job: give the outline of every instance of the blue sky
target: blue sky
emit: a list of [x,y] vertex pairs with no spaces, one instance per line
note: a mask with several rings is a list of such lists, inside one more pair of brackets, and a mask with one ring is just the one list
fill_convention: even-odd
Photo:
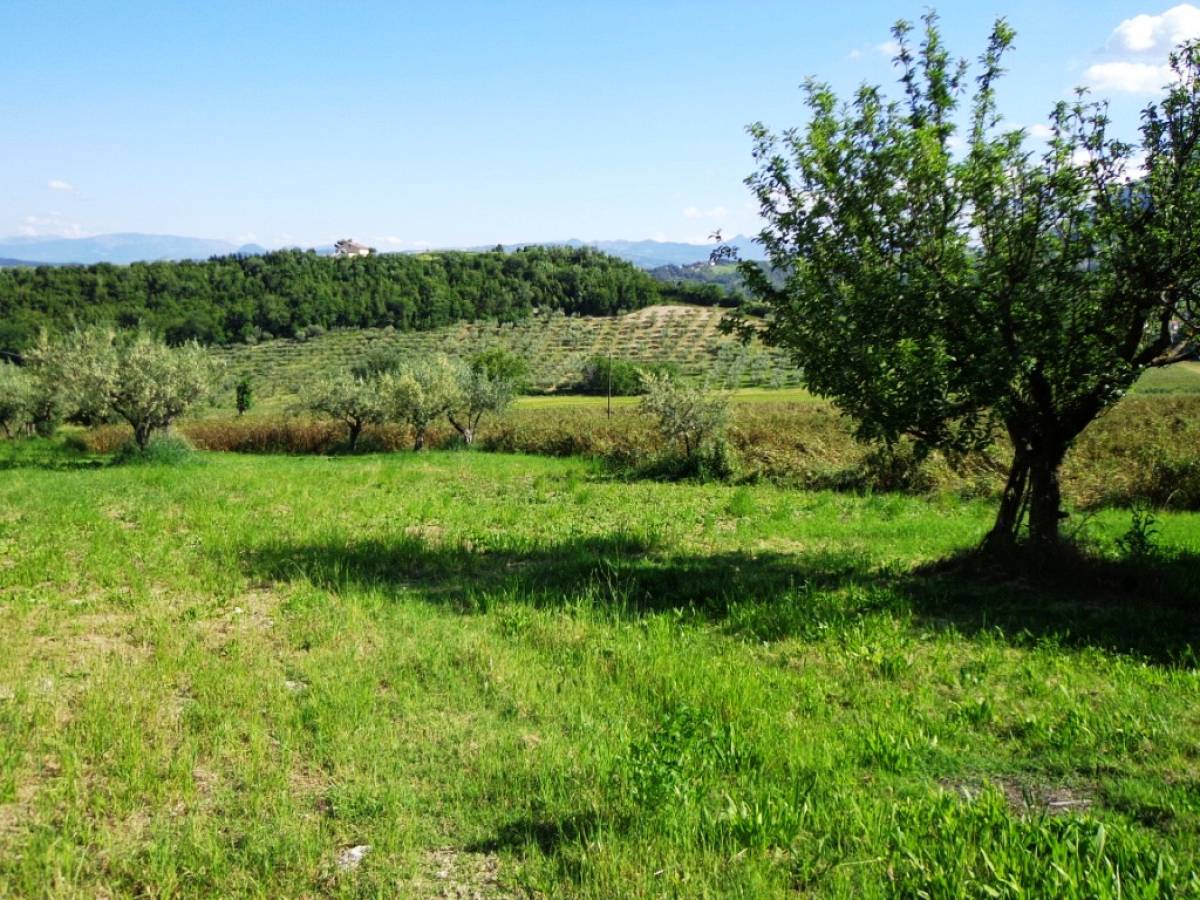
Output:
[[[755,230],[755,216],[742,180],[752,167],[744,125],[758,119],[780,129],[804,120],[799,83],[814,74],[846,93],[859,83],[895,81],[884,46],[896,16],[919,17],[924,5],[875,2],[438,2],[60,2],[3,0],[4,48],[0,60],[0,235],[74,235],[138,231],[310,246],[348,235],[387,250],[562,238],[700,240],[717,225],[729,233]],[[1083,83],[1112,98],[1114,118],[1129,131],[1156,83],[1171,39],[1200,33],[1200,8],[1165,3],[992,1],[943,4],[944,31],[954,53],[976,57],[995,15],[1005,15],[1019,34],[1001,99],[1011,121],[1025,126],[1043,121],[1053,101]]]

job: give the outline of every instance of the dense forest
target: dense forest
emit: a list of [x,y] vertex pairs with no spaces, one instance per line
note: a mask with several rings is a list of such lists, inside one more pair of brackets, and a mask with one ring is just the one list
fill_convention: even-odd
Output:
[[538,308],[557,309],[569,314],[608,315],[640,308],[660,300],[659,283],[629,263],[588,248],[531,247],[512,252],[440,252],[415,255],[388,254],[342,259],[296,250],[277,251],[260,256],[224,256],[201,261],[135,263],[130,265],[47,266],[0,270],[0,351],[18,354],[30,345],[41,328],[60,329],[75,324],[108,323],[123,327],[141,326],[162,333],[172,344],[188,340],[221,344],[297,335],[319,328],[392,326],[401,330],[431,329],[462,320],[493,319],[511,322]]

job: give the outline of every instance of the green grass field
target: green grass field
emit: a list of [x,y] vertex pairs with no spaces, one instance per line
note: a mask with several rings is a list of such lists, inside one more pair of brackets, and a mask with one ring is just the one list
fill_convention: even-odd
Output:
[[[470,453],[322,458],[243,457],[211,453],[180,467],[95,465],[64,452],[57,472],[32,464],[32,454],[0,444],[0,450],[0,896],[931,896],[1200,896],[1200,671],[1195,561],[1200,551],[1200,514],[1163,513],[1156,527],[1163,557],[1150,580],[1122,579],[1120,568],[1060,581],[1008,580],[929,564],[977,542],[992,511],[979,501],[790,492],[773,488],[612,481],[584,461]],[[1129,527],[1129,512],[1105,510],[1088,518],[1088,533],[1105,554]]]

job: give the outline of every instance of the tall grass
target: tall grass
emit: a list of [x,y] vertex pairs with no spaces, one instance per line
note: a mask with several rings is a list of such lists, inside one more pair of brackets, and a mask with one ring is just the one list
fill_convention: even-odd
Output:
[[[855,442],[846,421],[830,405],[818,402],[776,404],[763,402],[734,405],[729,440],[738,460],[737,479],[746,482],[766,481],[789,487],[851,491],[954,492],[967,497],[996,497],[1001,490],[1010,452],[1001,439],[993,450],[951,462],[938,454],[919,461],[903,445],[890,454]],[[1200,500],[1200,396],[1130,396],[1090,426],[1068,456],[1063,469],[1064,496],[1080,509],[1147,502],[1163,508],[1199,509]],[[630,406],[617,407],[610,418],[601,406],[515,408],[500,419],[486,420],[476,442],[481,450],[555,456],[583,456],[604,459],[619,469],[633,470],[666,451],[650,422]],[[334,423],[285,418],[225,419],[186,422],[180,430],[200,449],[253,453],[326,454],[341,452],[346,444],[345,430]],[[366,452],[396,452],[409,450],[413,439],[407,426],[368,427],[359,448]],[[96,452],[111,452],[128,438],[126,430],[108,426],[85,435],[85,444]],[[429,447],[448,448],[458,445],[457,434],[444,422],[429,434]]]

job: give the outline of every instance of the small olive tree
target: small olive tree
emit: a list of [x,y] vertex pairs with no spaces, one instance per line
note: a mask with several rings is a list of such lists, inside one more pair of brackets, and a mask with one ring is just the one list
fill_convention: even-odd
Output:
[[11,437],[14,432],[18,432],[28,424],[32,415],[34,400],[34,383],[30,373],[24,368],[5,361],[0,361],[0,425],[6,437]]
[[464,376],[462,364],[443,355],[438,355],[427,359],[405,363],[396,373],[381,375],[380,382],[387,418],[411,425],[414,431],[414,451],[423,449],[429,426],[436,420],[462,404],[464,399]]
[[529,370],[523,359],[515,354],[502,348],[494,348],[475,356],[467,367],[461,368],[459,375],[461,388],[457,403],[447,410],[448,419],[467,445],[473,444],[480,421],[485,414],[500,414],[508,408],[519,391]]
[[153,433],[168,429],[184,412],[204,398],[212,388],[218,365],[209,353],[194,342],[173,348],[157,337],[144,332],[122,333],[103,328],[90,328],[51,342],[44,334],[29,358],[42,377],[60,384],[68,412],[86,411],[95,416],[115,415],[130,424],[137,447],[144,451]]
[[660,433],[667,442],[682,448],[685,458],[692,460],[705,447],[723,436],[728,421],[728,399],[723,395],[707,391],[703,385],[685,383],[661,373],[646,372],[641,376],[645,392],[639,406],[640,411],[654,418]]
[[303,410],[333,418],[344,424],[348,432],[348,446],[352,452],[357,449],[359,439],[367,424],[378,424],[387,420],[387,407],[379,378],[362,378],[346,371],[316,380],[302,392],[300,405]]

